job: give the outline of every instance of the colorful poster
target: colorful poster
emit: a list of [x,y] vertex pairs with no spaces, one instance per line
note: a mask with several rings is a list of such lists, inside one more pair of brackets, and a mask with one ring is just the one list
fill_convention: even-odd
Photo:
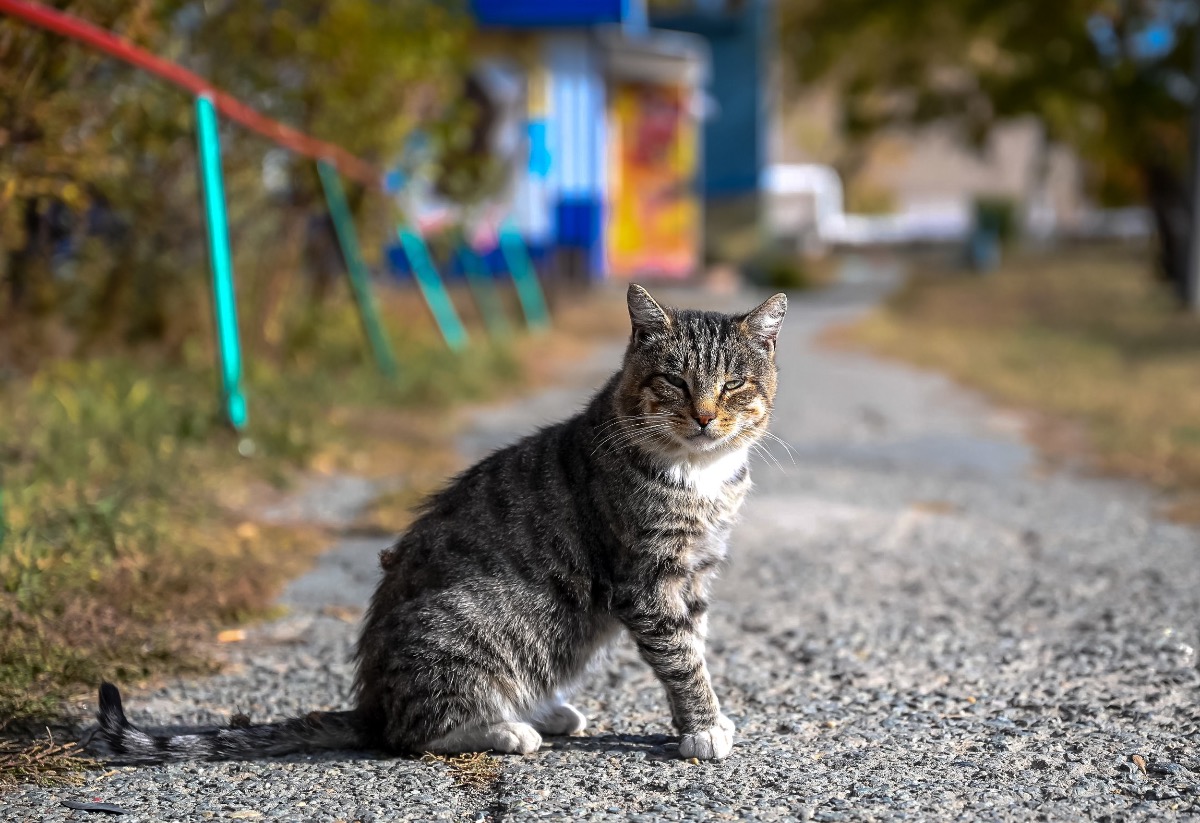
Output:
[[700,211],[695,178],[698,158],[698,129],[687,107],[688,90],[681,87],[625,83],[614,87],[610,107],[610,148],[607,247],[608,271],[615,277],[653,276],[683,278],[697,271]]

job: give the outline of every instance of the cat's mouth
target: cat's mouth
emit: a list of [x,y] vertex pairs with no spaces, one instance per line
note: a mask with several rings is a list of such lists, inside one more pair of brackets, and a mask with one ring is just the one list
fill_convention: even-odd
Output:
[[695,451],[709,452],[720,447],[730,440],[730,434],[713,431],[709,429],[704,429],[682,436],[687,447]]

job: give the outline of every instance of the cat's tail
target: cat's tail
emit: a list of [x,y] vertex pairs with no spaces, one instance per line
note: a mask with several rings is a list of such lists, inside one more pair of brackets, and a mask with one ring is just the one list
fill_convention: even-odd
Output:
[[106,682],[100,686],[98,719],[99,725],[84,738],[82,745],[92,754],[124,763],[157,763],[191,760],[239,760],[318,750],[357,749],[370,747],[355,711],[314,712],[302,717],[266,724],[232,724],[228,727],[207,729],[179,735],[152,735],[130,724],[124,713],[120,694],[116,686]]

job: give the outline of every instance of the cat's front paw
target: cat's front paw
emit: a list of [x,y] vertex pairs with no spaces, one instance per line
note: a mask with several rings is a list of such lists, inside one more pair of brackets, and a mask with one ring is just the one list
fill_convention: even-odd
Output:
[[[701,760],[720,760],[728,756],[732,750],[733,740],[732,723],[721,714],[716,724],[706,730],[682,735],[679,748],[680,756],[685,759],[695,758]],[[728,727],[721,723],[723,719]]]
[[506,722],[493,725],[487,729],[488,748],[499,753],[529,754],[535,752],[541,747],[542,739],[538,732],[529,724],[518,722]]
[[731,719],[722,713],[717,714],[717,725],[731,734],[735,731],[735,725]]
[[581,732],[586,728],[587,720],[585,716],[569,703],[561,703],[552,706],[545,710],[539,718],[535,720],[533,724],[537,730],[543,734],[554,736],[575,734]]

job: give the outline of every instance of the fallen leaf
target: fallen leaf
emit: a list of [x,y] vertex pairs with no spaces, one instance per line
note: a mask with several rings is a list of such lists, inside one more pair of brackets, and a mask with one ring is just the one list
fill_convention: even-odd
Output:
[[1130,758],[1132,762],[1136,765],[1144,776],[1148,773],[1145,759],[1140,754],[1133,754]]
[[230,629],[221,631],[217,635],[217,641],[220,643],[231,643],[244,641],[246,637],[245,631],[241,629]]
[[313,470],[321,474],[328,475],[334,474],[337,468],[338,462],[336,454],[326,451],[315,455],[310,461],[310,465]]

